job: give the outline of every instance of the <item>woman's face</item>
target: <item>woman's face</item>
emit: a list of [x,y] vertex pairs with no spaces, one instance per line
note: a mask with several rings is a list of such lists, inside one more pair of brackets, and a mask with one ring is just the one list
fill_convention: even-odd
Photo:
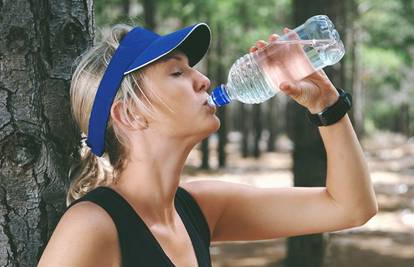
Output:
[[201,140],[217,130],[220,126],[220,121],[215,115],[215,109],[206,104],[210,82],[208,78],[195,69],[189,66],[187,56],[181,52],[175,51],[152,65],[145,71],[144,86],[146,94],[152,104],[148,105],[155,111],[152,119],[149,120],[150,127],[154,127],[162,133],[174,137],[195,137]]

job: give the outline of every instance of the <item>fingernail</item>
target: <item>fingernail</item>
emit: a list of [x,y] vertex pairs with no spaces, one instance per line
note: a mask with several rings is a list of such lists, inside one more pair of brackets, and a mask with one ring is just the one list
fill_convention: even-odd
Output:
[[287,82],[282,82],[284,83],[281,83],[279,87],[280,87],[280,89],[284,90],[288,89],[289,86]]

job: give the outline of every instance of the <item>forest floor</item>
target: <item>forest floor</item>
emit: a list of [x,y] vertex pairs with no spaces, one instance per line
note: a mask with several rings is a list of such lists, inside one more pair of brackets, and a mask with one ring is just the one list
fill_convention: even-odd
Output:
[[[414,138],[408,139],[398,135],[387,133],[379,133],[362,142],[381,211],[363,226],[336,232],[326,235],[328,240],[325,260],[325,267],[414,267]],[[281,187],[292,186],[291,159],[290,152],[292,146],[287,138],[282,137],[277,141],[278,152],[272,153],[263,153],[258,160],[240,158],[236,144],[238,135],[230,136],[230,142],[227,147],[228,159],[228,166],[223,169],[216,169],[217,161],[216,155],[212,152],[211,159],[212,171],[201,171],[196,168],[200,163],[200,152],[196,150],[190,154],[184,173],[183,180],[208,179],[215,179],[245,183],[261,187]],[[213,243],[211,247],[211,255],[214,267],[271,267],[284,267],[283,260],[286,255],[286,238],[281,238],[273,240],[250,242],[229,242]],[[217,145],[214,135],[210,144],[212,149]]]

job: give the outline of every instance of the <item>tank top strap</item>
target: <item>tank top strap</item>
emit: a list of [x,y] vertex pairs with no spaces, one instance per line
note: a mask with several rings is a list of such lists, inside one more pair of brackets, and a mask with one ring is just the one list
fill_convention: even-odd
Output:
[[142,226],[143,222],[138,216],[129,204],[118,193],[107,187],[102,186],[96,188],[80,198],[71,203],[66,210],[81,201],[90,201],[102,207],[111,217],[117,229],[118,237],[121,253],[123,267],[142,266],[169,266],[167,261],[160,256],[159,249],[155,243],[151,239],[146,232],[146,227]]
[[178,187],[176,198],[180,203],[180,206],[185,210],[185,214],[190,218],[191,224],[195,227],[197,232],[201,237],[203,241],[203,246],[210,247],[211,237],[210,230],[206,219],[201,209],[196,201],[192,195],[188,191],[181,187]]
[[[96,188],[80,198],[71,203],[66,210],[78,203],[82,201],[90,201],[102,207],[111,217],[116,227],[121,251],[122,263],[123,267],[137,266],[170,267],[174,266],[157,242],[144,222],[125,199],[115,191],[108,187],[101,186]],[[178,187],[175,198],[175,206],[181,217],[189,234],[196,252],[197,259],[200,267],[211,267],[211,260],[209,251],[210,241],[210,231],[206,219],[203,214],[201,209],[191,194],[182,187]]]

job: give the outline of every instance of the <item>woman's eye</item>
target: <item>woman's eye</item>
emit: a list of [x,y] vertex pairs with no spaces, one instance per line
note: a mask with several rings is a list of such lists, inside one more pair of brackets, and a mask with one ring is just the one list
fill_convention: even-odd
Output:
[[182,75],[183,72],[179,71],[172,73],[172,76],[177,77],[181,75]]

